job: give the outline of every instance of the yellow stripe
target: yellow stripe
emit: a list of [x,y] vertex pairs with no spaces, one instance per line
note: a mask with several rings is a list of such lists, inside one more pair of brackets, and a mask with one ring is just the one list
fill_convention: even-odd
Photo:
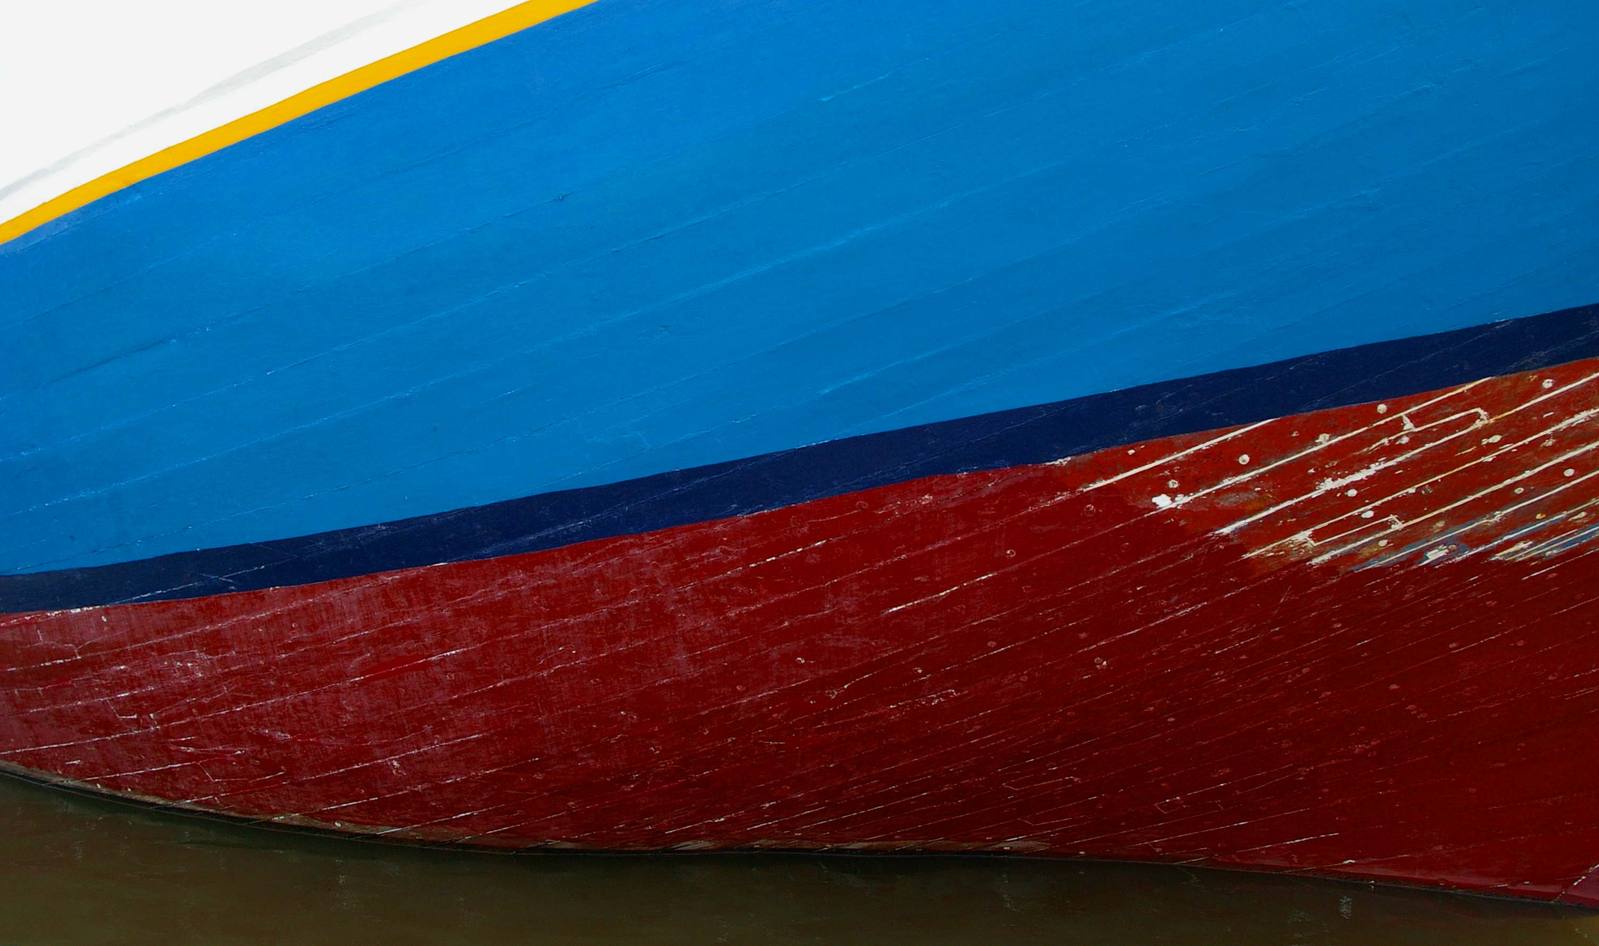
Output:
[[111,193],[217,151],[397,77],[551,19],[588,4],[595,0],[529,0],[307,89],[288,98],[162,150],[78,186],[34,208],[0,224],[0,244],[10,240]]

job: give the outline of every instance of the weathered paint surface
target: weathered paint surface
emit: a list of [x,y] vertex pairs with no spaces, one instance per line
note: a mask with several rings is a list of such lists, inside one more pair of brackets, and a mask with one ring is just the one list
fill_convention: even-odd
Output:
[[[1595,558],[1597,314],[1599,294],[1595,10],[1579,3],[1226,1],[1210,3],[602,1],[335,101],[114,192],[0,246],[0,765],[99,788],[232,814],[490,846],[976,849],[1191,861],[1394,879],[1599,904],[1599,767],[1583,751],[1599,718],[1599,558]],[[518,25],[572,4],[521,4]]]
[[1355,403],[1391,399],[1511,372],[1550,366],[1599,355],[1599,304],[1427,336],[1379,343],[1070,400],[858,437],[588,488],[567,490],[363,527],[86,568],[0,576],[0,611],[38,611],[191,597],[315,582],[425,565],[498,557],[761,511],[915,479],[1049,462],[1135,441],[1153,440]]
[[1341,2],[1109,0],[604,0],[395,79],[115,193],[0,247],[0,574],[51,571],[354,528],[560,490],[610,484],[854,436],[1043,404],[1599,301],[1599,174],[1599,6],[1562,0],[1345,0]]
[[1597,904],[1599,770],[1586,746],[1599,712],[1599,548],[1589,543],[1599,491],[1599,360],[1590,359],[1394,399],[1117,447],[1048,464],[930,477],[749,515],[513,556],[213,597],[13,615],[0,619],[0,761],[95,786],[230,813],[485,845],[623,848],[760,846],[1009,851],[1188,861],[1428,883]]

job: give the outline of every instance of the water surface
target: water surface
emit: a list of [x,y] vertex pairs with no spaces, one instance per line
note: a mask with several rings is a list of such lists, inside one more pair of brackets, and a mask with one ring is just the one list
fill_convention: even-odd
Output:
[[653,857],[485,854],[412,848],[283,832],[149,811],[0,777],[0,946],[305,944],[497,946],[501,944],[916,944],[1274,946],[1329,943],[1356,946],[1554,946],[1599,944],[1599,915],[1521,903],[1322,881],[1181,868],[989,858],[823,857],[788,855],[693,855]]

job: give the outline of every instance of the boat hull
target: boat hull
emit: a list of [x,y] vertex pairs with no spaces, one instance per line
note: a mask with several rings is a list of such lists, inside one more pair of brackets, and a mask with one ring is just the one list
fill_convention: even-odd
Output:
[[1599,708],[1599,638],[1599,556],[1581,546],[1595,501],[1593,394],[1599,361],[1590,359],[1390,399],[1125,445],[1051,463],[924,477],[755,513],[536,551],[245,592],[20,614],[2,618],[4,764],[102,790],[251,818],[426,841],[507,847],[988,851],[1199,863],[1428,884],[1598,904],[1595,764],[1580,750]]
[[1599,13],[1588,5],[1369,0],[1340,3],[896,0],[535,0],[187,139],[0,226],[0,767],[82,788],[238,817],[419,841],[512,848],[988,851],[1199,863],[1417,883],[1578,903],[1599,902],[1599,768],[1584,750],[1599,719],[1599,469],[1598,159]]

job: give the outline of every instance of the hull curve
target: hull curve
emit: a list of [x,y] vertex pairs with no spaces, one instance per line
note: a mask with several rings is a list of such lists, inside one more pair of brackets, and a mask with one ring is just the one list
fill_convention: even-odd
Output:
[[1599,284],[1597,7],[1443,0],[1145,2],[536,0],[364,67],[178,143],[0,227],[0,770],[191,810],[418,841],[507,848],[995,851],[1309,872],[1599,905],[1599,767],[1585,751],[1599,713]]
[[1599,705],[1599,644],[1583,632],[1599,609],[1599,560],[1587,544],[1597,492],[1593,395],[1599,360],[1585,360],[1409,396],[1106,449],[1046,464],[928,477],[762,512],[549,550],[223,595],[0,617],[5,661],[0,761],[95,788],[224,813],[428,841],[508,847],[978,850],[1198,863],[1413,882],[1590,904],[1599,828],[1585,817],[1599,793],[1591,760],[1576,751]]

